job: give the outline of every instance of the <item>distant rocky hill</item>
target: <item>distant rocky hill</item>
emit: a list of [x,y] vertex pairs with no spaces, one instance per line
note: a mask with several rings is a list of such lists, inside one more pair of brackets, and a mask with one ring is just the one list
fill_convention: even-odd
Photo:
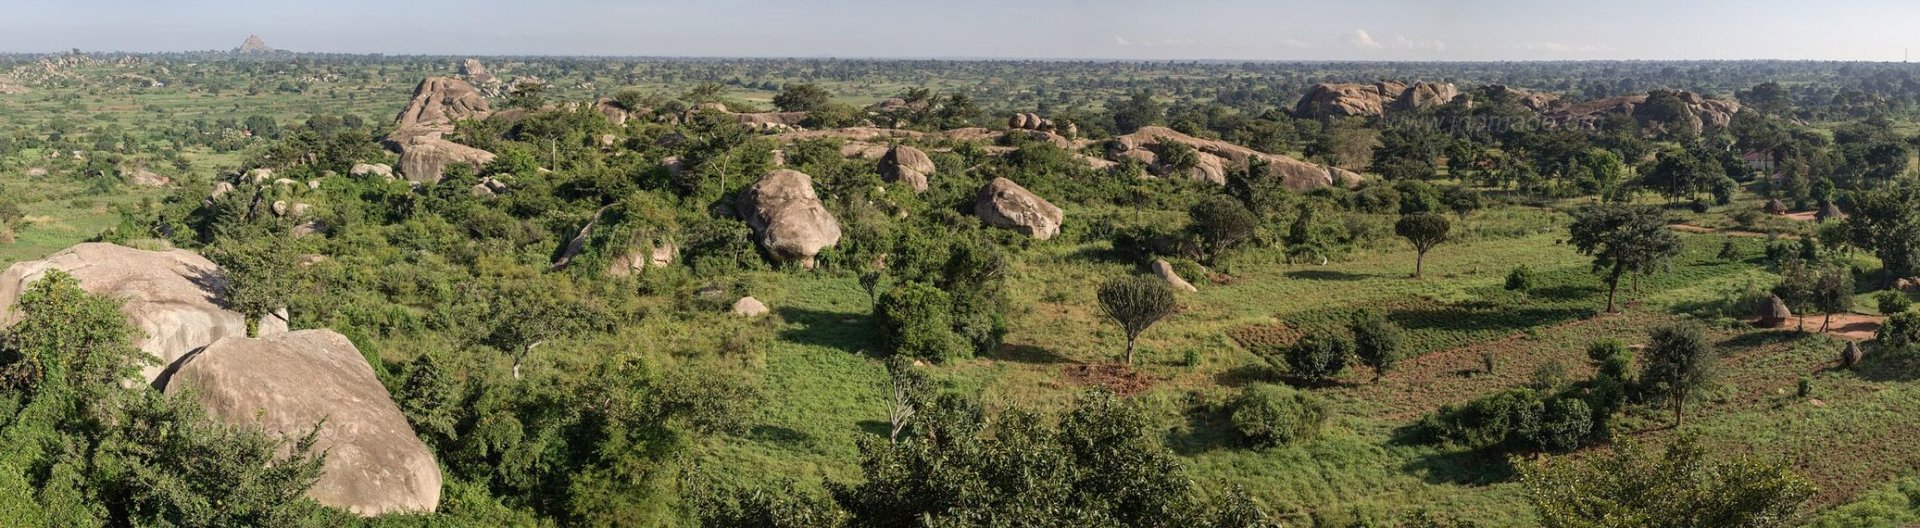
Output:
[[233,51],[237,53],[271,53],[281,51],[267,45],[262,38],[257,35],[249,35],[241,45]]

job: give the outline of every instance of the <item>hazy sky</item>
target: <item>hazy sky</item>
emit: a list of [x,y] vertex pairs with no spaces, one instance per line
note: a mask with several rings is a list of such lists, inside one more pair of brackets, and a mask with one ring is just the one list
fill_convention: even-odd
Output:
[[1907,47],[1920,51],[1920,2],[1889,0],[1815,1],[1557,0],[1505,1],[1324,0],[1314,1],[1199,0],[744,0],[662,1],[336,0],[301,2],[163,0],[0,0],[0,52],[43,52],[79,48],[92,51],[155,51],[229,49],[254,32],[274,47],[302,51],[468,55],[571,55],[1335,60],[1786,59],[1901,60]]

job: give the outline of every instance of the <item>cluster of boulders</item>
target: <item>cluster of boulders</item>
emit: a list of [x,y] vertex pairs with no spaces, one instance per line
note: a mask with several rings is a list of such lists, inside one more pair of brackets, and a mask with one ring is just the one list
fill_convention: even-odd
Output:
[[[1224,185],[1227,168],[1245,167],[1257,160],[1265,163],[1267,170],[1279,176],[1285,186],[1298,192],[1324,186],[1350,186],[1359,184],[1365,179],[1359,174],[1336,167],[1313,164],[1284,156],[1266,153],[1224,141],[1201,139],[1165,127],[1146,126],[1133,133],[1117,137],[1107,143],[1107,156],[1114,161],[1131,160],[1139,162],[1153,175],[1164,177],[1180,176]],[[1179,167],[1164,160],[1171,144],[1179,144],[1193,150],[1196,160],[1191,167]],[[1185,174],[1175,174],[1183,169]]]
[[923,151],[914,147],[902,145],[894,145],[888,149],[879,162],[879,172],[886,181],[903,183],[917,192],[925,192],[929,185],[928,176],[936,170],[935,162]]
[[1697,134],[1709,127],[1727,127],[1740,108],[1739,103],[1731,100],[1708,99],[1690,91],[1679,91],[1674,93],[1681,103],[1681,112],[1677,118],[1656,116],[1647,103],[1651,96],[1644,94],[1611,97],[1567,105],[1546,115],[1549,119],[1562,124],[1592,128],[1611,115],[1628,115],[1643,127],[1651,129],[1662,128],[1671,131],[1685,129]]
[[444,135],[452,132],[457,121],[468,119],[484,119],[493,113],[486,99],[468,82],[450,77],[428,77],[417,86],[413,97],[396,118],[397,129],[382,141],[386,146],[400,155],[399,172],[412,182],[434,183],[440,180],[446,167],[453,164],[465,164],[478,167],[494,161],[494,153],[442,139]]
[[247,337],[247,318],[223,305],[228,283],[218,266],[204,258],[183,250],[149,251],[102,243],[83,243],[42,259],[17,263],[0,275],[0,324],[13,325],[23,317],[16,306],[27,287],[55,269],[72,275],[83,290],[118,300],[127,318],[139,332],[133,344],[156,359],[156,364],[141,371],[144,380],[171,396],[196,398],[214,418],[233,425],[258,425],[268,433],[292,440],[319,426],[316,451],[325,453],[322,474],[306,494],[320,503],[368,516],[392,512],[433,511],[440,500],[441,474],[431,451],[417,436],[364,357],[346,337],[327,329],[286,332],[284,312],[269,315],[259,324],[258,337]]
[[1313,86],[1296,104],[1294,111],[1296,117],[1320,119],[1333,119],[1349,117],[1380,117],[1392,112],[1423,110],[1448,103],[1460,94],[1459,90],[1452,83],[1436,83],[1421,81],[1409,84],[1397,81],[1382,81],[1370,84],[1352,83],[1324,83]]
[[1008,119],[1008,128],[1014,130],[1029,130],[1057,134],[1069,138],[1077,136],[1077,126],[1072,123],[1068,123],[1064,126],[1060,126],[1054,121],[1033,113],[1015,113]]

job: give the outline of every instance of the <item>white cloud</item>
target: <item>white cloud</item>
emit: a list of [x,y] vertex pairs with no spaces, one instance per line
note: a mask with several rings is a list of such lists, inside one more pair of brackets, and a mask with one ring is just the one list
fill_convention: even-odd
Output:
[[1299,49],[1312,48],[1312,44],[1298,39],[1290,38],[1282,40],[1282,45],[1288,48]]
[[1131,43],[1126,39],[1120,36],[1114,36],[1113,39],[1116,45],[1123,46],[1127,46]]
[[1362,29],[1355,29],[1347,36],[1347,41],[1354,46],[1363,49],[1382,49],[1384,45],[1375,40],[1368,32]]
[[1438,40],[1422,40],[1410,39],[1404,36],[1396,35],[1394,42],[1392,47],[1400,49],[1444,51],[1448,48],[1445,42]]
[[1384,42],[1375,38],[1366,30],[1356,29],[1346,36],[1346,41],[1357,48],[1373,50],[1386,49],[1444,51],[1448,48],[1444,41],[1429,39],[1415,39],[1400,35],[1396,35],[1391,39]]

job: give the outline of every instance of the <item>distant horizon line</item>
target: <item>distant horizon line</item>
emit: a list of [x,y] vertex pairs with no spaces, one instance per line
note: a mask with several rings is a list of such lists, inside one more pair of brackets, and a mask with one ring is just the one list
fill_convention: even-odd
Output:
[[120,55],[125,56],[212,53],[261,56],[286,55],[408,57],[427,58],[492,58],[523,59],[556,58],[700,60],[825,60],[870,61],[1033,62],[1174,63],[1452,63],[1463,64],[1486,63],[1593,63],[1626,62],[1656,63],[1769,62],[1908,64],[1909,60],[1757,58],[1597,58],[1535,59],[1524,58],[1504,59],[1444,59],[1440,58],[1402,59],[1308,59],[1154,58],[1004,56],[887,56],[795,55],[694,55],[499,53],[460,54],[411,52],[354,52],[274,50],[266,52],[239,52],[237,47],[225,49],[150,51],[93,51],[76,48],[64,50],[0,50],[0,56],[45,56],[68,55],[78,50],[82,55]]

